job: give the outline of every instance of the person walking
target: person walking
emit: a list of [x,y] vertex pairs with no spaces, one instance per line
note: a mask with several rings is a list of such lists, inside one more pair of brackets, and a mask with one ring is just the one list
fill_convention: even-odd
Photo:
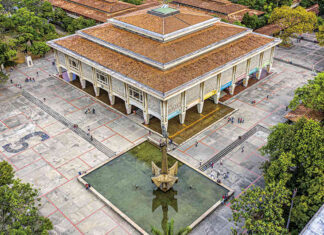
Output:
[[93,108],[92,111],[93,114],[95,114],[95,108]]
[[196,147],[198,147],[198,141],[196,139],[195,146]]
[[90,139],[92,142],[93,140],[93,136],[91,134]]
[[46,98],[43,98],[44,103],[46,100]]
[[244,151],[244,147],[243,145],[241,152],[243,153]]

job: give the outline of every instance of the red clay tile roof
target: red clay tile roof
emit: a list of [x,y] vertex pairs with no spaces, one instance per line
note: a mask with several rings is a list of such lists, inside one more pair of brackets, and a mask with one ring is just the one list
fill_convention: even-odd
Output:
[[285,118],[294,122],[297,122],[300,118],[304,117],[307,119],[311,119],[316,121],[320,121],[324,120],[324,113],[319,111],[315,111],[309,108],[307,108],[303,105],[299,105],[296,110],[292,111],[285,115]]
[[200,14],[192,13],[193,12],[188,13],[184,11],[172,16],[165,17],[161,17],[145,13],[141,14],[138,14],[130,16],[124,16],[116,18],[117,20],[151,31],[156,33],[163,34],[167,34],[187,27],[213,18],[212,16]]
[[74,3],[68,2],[64,0],[49,0],[49,1],[53,6],[58,7],[70,12],[75,13],[82,16],[102,22],[106,22],[109,17],[107,13],[101,12],[97,10],[92,9],[85,6],[82,6]]
[[263,34],[271,36],[274,34],[279,32],[280,31],[280,27],[275,24],[271,24],[264,26],[254,31],[257,33]]
[[166,71],[162,71],[144,63],[138,61],[127,56],[123,55],[76,35],[55,41],[56,44],[61,46],[112,70],[124,75],[156,90],[164,93],[207,73],[208,72],[221,66],[249,52],[273,41],[273,39],[264,37],[250,33],[250,34],[209,52],[194,59]]
[[161,63],[167,63],[180,57],[222,40],[246,30],[247,29],[239,27],[219,22],[207,28],[180,38],[166,43],[162,43],[115,27],[109,23],[104,24],[81,31],[102,40],[134,52],[152,59]]

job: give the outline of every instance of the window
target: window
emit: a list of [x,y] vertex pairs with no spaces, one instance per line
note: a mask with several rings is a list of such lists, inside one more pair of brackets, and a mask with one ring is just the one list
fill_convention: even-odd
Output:
[[129,86],[129,93],[130,97],[137,101],[142,103],[143,101],[143,92],[133,87]]
[[101,72],[97,71],[96,76],[97,76],[97,80],[100,84],[107,85],[109,84],[108,77],[108,75]]
[[78,62],[77,61],[73,59],[69,59],[69,62],[70,68],[77,70],[78,70]]

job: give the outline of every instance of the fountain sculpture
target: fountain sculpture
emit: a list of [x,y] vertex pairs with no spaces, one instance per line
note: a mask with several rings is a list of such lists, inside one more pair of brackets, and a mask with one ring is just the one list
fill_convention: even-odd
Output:
[[160,145],[162,149],[162,159],[161,170],[152,160],[152,172],[154,176],[151,178],[154,184],[163,191],[165,192],[172,188],[173,185],[178,181],[178,177],[176,177],[178,170],[178,162],[175,162],[173,166],[172,167],[168,169],[168,165],[167,146],[167,142],[168,138],[167,137],[167,133],[165,129],[162,129],[163,139]]

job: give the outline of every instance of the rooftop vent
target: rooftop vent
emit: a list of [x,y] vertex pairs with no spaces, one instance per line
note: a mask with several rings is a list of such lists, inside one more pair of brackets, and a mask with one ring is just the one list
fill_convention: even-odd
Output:
[[148,11],[148,13],[159,17],[166,17],[174,15],[180,13],[180,11],[176,9],[171,8],[167,5],[163,5],[162,7],[154,9]]

